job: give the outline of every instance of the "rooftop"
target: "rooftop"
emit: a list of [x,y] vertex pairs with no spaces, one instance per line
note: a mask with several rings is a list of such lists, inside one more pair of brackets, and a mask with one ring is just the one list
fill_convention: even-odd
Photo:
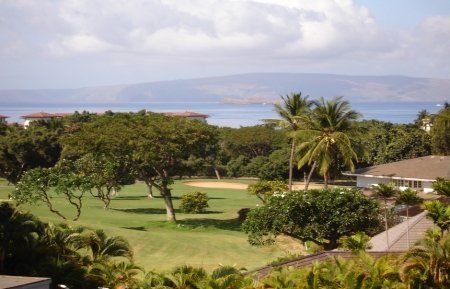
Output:
[[375,177],[383,177],[387,178],[400,179],[404,178],[430,181],[434,181],[438,177],[442,177],[450,179],[450,156],[426,156],[402,161],[363,168],[358,169],[353,172],[345,172],[344,175]]

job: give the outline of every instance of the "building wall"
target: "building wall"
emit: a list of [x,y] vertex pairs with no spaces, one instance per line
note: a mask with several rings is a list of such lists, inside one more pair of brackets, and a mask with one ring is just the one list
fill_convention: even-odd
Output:
[[[393,182],[393,180],[388,178],[365,177],[366,176],[357,176],[357,187],[369,188],[373,185],[376,185],[380,183],[388,184],[392,182]],[[431,187],[432,181],[422,181],[422,188],[417,190],[424,191],[425,193],[432,192],[434,191]],[[401,186],[399,187],[395,187],[395,189],[401,190],[405,190],[409,187],[405,187]],[[405,180],[407,180],[406,177]]]
[[47,121],[53,119],[50,117],[48,118],[28,118],[24,120],[24,127],[26,128],[29,124],[31,121],[42,120]]
[[373,185],[380,184],[378,183],[383,183],[387,184],[391,182],[391,180],[389,179],[378,178],[361,176],[357,176],[357,187],[360,187],[369,188]]

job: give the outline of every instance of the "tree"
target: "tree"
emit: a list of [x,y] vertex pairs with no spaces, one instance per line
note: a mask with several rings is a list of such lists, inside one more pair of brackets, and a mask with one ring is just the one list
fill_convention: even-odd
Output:
[[379,205],[378,201],[367,197],[360,191],[345,189],[335,188],[331,189],[300,191],[295,191],[290,194],[277,194],[267,200],[266,204],[251,210],[243,224],[243,229],[248,235],[248,242],[254,246],[272,244],[275,237],[281,234],[285,234],[303,242],[310,241],[325,248],[325,250],[331,250],[337,247],[339,238],[352,235],[358,232],[366,232],[378,225]]
[[82,202],[82,198],[86,190],[79,190],[88,186],[83,186],[83,182],[86,180],[76,169],[74,162],[70,160],[62,160],[51,168],[43,168],[39,167],[25,172],[20,182],[16,183],[16,189],[12,194],[13,198],[19,203],[27,203],[33,205],[46,204],[50,211],[60,216],[61,218],[66,219],[65,214],[68,212],[62,212],[54,208],[52,200],[53,197],[52,190],[56,195],[65,197],[70,204],[74,206],[77,212],[74,220],[78,219],[81,213]]
[[72,175],[77,179],[81,179],[81,183],[80,187],[81,191],[89,191],[92,196],[96,197],[102,201],[104,205],[103,208],[107,209],[110,203],[112,193],[120,191],[127,179],[131,179],[134,182],[135,173],[130,164],[125,161],[124,158],[118,157],[111,159],[110,157],[103,155],[94,155],[88,154],[78,159],[74,163],[74,168],[76,175]]
[[359,163],[365,166],[371,166],[395,162],[403,160],[427,156],[431,154],[430,134],[415,125],[409,124],[394,124],[387,122],[372,120],[370,121],[363,121],[358,124],[370,132],[370,137],[363,139],[361,144],[366,148],[368,152],[367,156],[359,159]]
[[178,117],[165,116],[164,114],[141,111],[137,113],[116,113],[111,116],[102,117],[98,121],[85,124],[82,129],[64,140],[69,147],[76,149],[81,154],[104,155],[110,158],[121,157],[137,172],[138,177],[158,190],[165,200],[167,220],[176,222],[170,187],[175,176],[183,175],[184,165],[179,165],[191,155],[204,155],[205,148],[217,142],[218,133],[215,127],[211,126],[204,122]]
[[435,225],[439,227],[441,231],[441,235],[443,235],[444,231],[448,231],[450,227],[450,205],[444,204],[437,200],[431,201],[425,201],[420,207],[420,208],[428,211],[426,217],[427,219],[432,220]]
[[[365,151],[362,147],[357,146],[357,140],[361,139],[363,133],[359,127],[353,122],[363,116],[361,114],[351,109],[348,101],[343,101],[341,97],[336,97],[330,101],[326,101],[321,96],[318,101],[313,101],[314,107],[309,117],[301,118],[305,124],[306,128],[299,130],[294,135],[301,140],[297,148],[298,153],[303,154],[298,163],[299,168],[306,164],[310,165],[314,162],[313,170],[317,164],[320,175],[324,175],[324,187],[328,188],[329,175],[331,167],[339,162],[353,171],[355,167],[354,162],[358,160],[358,155],[364,155]],[[309,181],[309,177],[305,186],[307,188]]]
[[395,184],[393,183],[386,184],[382,183],[378,183],[380,184],[370,186],[375,190],[376,195],[382,198],[383,198],[384,202],[385,218],[384,217],[385,222],[385,226],[386,238],[387,243],[386,251],[388,251],[390,246],[388,232],[388,216],[387,218],[388,210],[387,199],[392,197],[396,194],[394,190]]
[[406,215],[407,225],[407,247],[409,248],[410,244],[409,239],[409,207],[412,205],[418,204],[422,202],[424,200],[418,196],[417,197],[418,191],[414,190],[410,188],[405,189],[407,190],[402,190],[398,191],[398,195],[396,198],[396,204],[405,204],[407,213]]
[[431,185],[431,186],[435,192],[436,191],[439,195],[449,197],[450,199],[450,180],[448,180],[444,178],[440,178],[438,177]]
[[443,155],[450,155],[450,104],[446,102],[443,109],[440,110],[437,114],[433,116],[433,126],[431,132],[432,137],[431,140],[432,145],[434,154]]
[[[403,268],[404,275],[422,285],[424,287],[415,287],[418,288],[449,288],[450,284],[450,234],[446,234],[438,240],[427,236],[423,239],[416,242],[414,247],[405,253],[402,257],[406,265],[404,269]],[[421,273],[417,276],[418,271]]]
[[374,246],[369,242],[371,238],[371,237],[367,235],[363,232],[359,232],[354,235],[350,236],[346,238],[342,241],[342,247],[345,249],[350,251],[355,254],[360,250],[365,250],[370,249]]
[[255,183],[248,185],[247,190],[248,195],[252,196],[253,195],[257,197],[264,203],[275,193],[282,193],[287,191],[288,187],[284,181],[266,181],[262,180],[264,181],[259,181]]
[[5,259],[7,255],[11,255],[13,259],[17,257],[13,254],[16,252],[25,251],[25,247],[31,243],[36,238],[36,234],[43,234],[43,224],[32,214],[22,212],[11,204],[7,202],[2,202],[0,205],[0,274],[5,274]]
[[20,129],[16,128],[0,136],[0,176],[12,183],[15,184],[19,181],[24,171],[38,167],[52,167],[59,159],[62,147],[59,143],[57,134],[46,130],[45,128],[27,129]]
[[[295,132],[300,128],[302,124],[302,120],[305,116],[309,114],[312,102],[308,100],[309,96],[302,97],[301,93],[291,93],[290,95],[286,95],[286,98],[280,96],[283,102],[281,105],[277,104],[274,105],[274,110],[282,119],[264,119],[263,121],[270,124],[274,125],[278,127],[288,129]],[[289,167],[289,191],[292,192],[292,182],[293,166],[295,150],[295,138],[292,138],[291,152],[290,156]]]

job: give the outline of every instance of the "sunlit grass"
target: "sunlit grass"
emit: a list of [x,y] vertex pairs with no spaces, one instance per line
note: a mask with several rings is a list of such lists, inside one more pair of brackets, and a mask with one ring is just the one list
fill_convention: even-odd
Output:
[[[144,183],[127,186],[117,196],[113,197],[108,210],[102,208],[102,202],[90,195],[85,195],[81,215],[78,221],[71,221],[77,213],[63,197],[54,196],[53,200],[55,207],[68,217],[66,221],[55,214],[51,213],[45,205],[34,206],[24,205],[21,208],[38,216],[42,221],[57,223],[65,222],[75,226],[81,225],[103,229],[110,235],[121,235],[128,239],[134,250],[136,263],[143,265],[147,270],[160,270],[169,269],[184,263],[196,266],[202,266],[208,270],[215,268],[221,263],[251,269],[262,266],[285,253],[276,247],[257,248],[249,246],[246,240],[246,235],[241,229],[237,211],[246,207],[252,208],[261,202],[255,197],[249,197],[245,190],[231,189],[200,188],[186,185],[181,181],[176,181],[172,187],[173,201],[177,219],[177,224],[165,222],[166,216],[164,201],[154,188],[155,199],[147,198],[148,190]],[[206,214],[184,214],[178,211],[180,195],[195,191],[206,192],[210,199],[209,204],[210,208]],[[13,185],[8,186],[6,181],[0,179],[0,199],[5,201],[14,189]],[[250,183],[255,182],[250,180],[219,180],[243,183]],[[195,179],[191,181],[203,181]]]

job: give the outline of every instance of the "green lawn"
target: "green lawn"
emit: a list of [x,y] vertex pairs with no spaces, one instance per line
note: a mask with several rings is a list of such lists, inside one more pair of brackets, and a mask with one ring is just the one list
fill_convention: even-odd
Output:
[[[237,211],[242,208],[253,207],[261,202],[255,197],[248,197],[245,190],[231,189],[217,189],[199,188],[185,185],[182,181],[176,181],[172,188],[174,206],[179,224],[171,227],[164,223],[166,216],[164,202],[155,189],[153,194],[157,197],[151,199],[147,199],[147,188],[144,183],[127,186],[120,192],[119,196],[113,197],[108,210],[102,209],[102,201],[88,195],[84,198],[82,212],[78,221],[65,221],[55,214],[51,213],[45,205],[35,206],[22,206],[23,210],[27,210],[36,215],[43,221],[57,223],[66,222],[74,226],[84,225],[90,227],[103,229],[110,235],[120,235],[126,237],[134,249],[136,263],[143,265],[148,270],[159,270],[170,269],[177,265],[184,263],[196,266],[201,266],[208,270],[216,268],[219,263],[252,269],[262,266],[282,255],[293,247],[284,245],[282,250],[277,246],[262,248],[251,247],[246,241],[246,234],[241,231],[240,224],[237,219]],[[209,204],[210,208],[207,214],[183,214],[178,211],[179,203],[179,197],[183,194],[195,191],[206,192],[210,199]],[[57,208],[73,219],[76,212],[64,198],[56,197],[53,202]],[[9,193],[14,189],[13,185],[8,186],[4,180],[0,180],[0,199],[7,199]],[[240,181],[231,181],[249,183],[253,181]]]

